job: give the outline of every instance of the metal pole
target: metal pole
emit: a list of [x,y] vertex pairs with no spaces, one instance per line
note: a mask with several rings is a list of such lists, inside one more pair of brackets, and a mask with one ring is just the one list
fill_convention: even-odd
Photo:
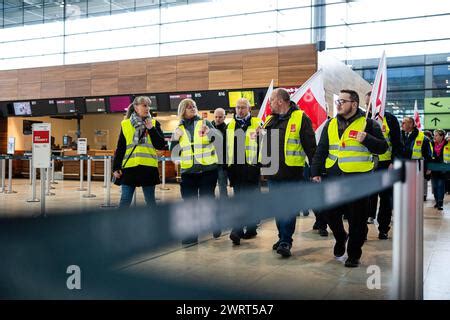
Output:
[[83,195],[84,198],[90,198],[97,197],[93,194],[91,194],[91,157],[88,157],[87,164],[87,179],[88,189],[87,194]]
[[46,168],[45,171],[46,169],[46,182],[47,190],[46,195],[49,196],[53,196],[56,194],[51,192],[51,188],[50,173],[50,168]]
[[[403,300],[412,300],[416,298],[415,292],[416,288],[416,241],[417,193],[417,161],[409,161],[404,163],[405,181],[394,185],[394,221],[393,244],[393,279],[394,283],[393,288],[394,299]],[[399,161],[395,161],[394,168],[400,168],[403,164]]]
[[107,186],[107,176],[106,172],[107,160],[107,156],[105,156],[104,159],[103,169],[104,173],[104,182],[103,187],[106,188]]
[[81,191],[86,191],[85,187],[84,189],[83,187],[84,171],[84,162],[83,157],[80,157],[80,187],[76,190]]
[[45,204],[45,170],[44,168],[40,168],[40,177],[41,195],[41,216],[46,217]]
[[10,194],[17,193],[17,192],[12,190],[12,157],[8,159],[8,167],[9,165],[8,172],[8,192],[7,190],[6,194]]
[[167,188],[166,185],[166,173],[165,166],[166,160],[164,156],[162,159],[162,165],[161,169],[162,173],[162,184],[160,188],[160,190],[170,190],[170,188]]
[[39,202],[40,200],[36,198],[36,171],[33,165],[32,166],[32,162],[30,159],[30,175],[32,178],[32,187],[31,185],[32,191],[32,195],[31,199],[27,200],[27,202]]
[[5,171],[6,163],[4,158],[2,159],[1,160],[1,182],[0,193],[6,192],[5,191],[5,176],[6,172]]
[[105,203],[100,206],[104,208],[111,207],[116,207],[116,206],[111,204],[110,197],[111,179],[110,180],[111,174],[111,157],[108,156],[108,160],[106,164],[107,181],[106,194],[106,199]]
[[424,174],[425,170],[424,166],[424,162],[425,161],[421,160],[418,162],[417,179],[416,211],[416,219],[415,223],[416,227],[415,234],[416,238],[415,253],[415,269],[416,273],[415,286],[415,300],[423,300],[423,284],[424,280],[423,275],[423,214],[424,203],[423,201],[424,189]]
[[51,175],[51,184],[57,184],[59,183],[54,180],[55,166],[55,162],[53,158],[51,161],[52,170]]
[[33,168],[32,162],[32,158],[30,155],[29,160],[29,182],[31,186],[33,182],[32,172]]

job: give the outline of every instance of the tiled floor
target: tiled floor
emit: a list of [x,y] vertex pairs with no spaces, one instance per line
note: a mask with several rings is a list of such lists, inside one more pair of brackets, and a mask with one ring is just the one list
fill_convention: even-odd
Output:
[[[332,256],[333,236],[321,237],[312,231],[313,215],[298,218],[291,259],[283,259],[270,248],[277,239],[276,227],[273,220],[265,221],[260,226],[258,236],[254,239],[242,241],[240,246],[233,246],[226,231],[219,239],[213,239],[211,235],[204,236],[198,245],[183,248],[179,245],[163,248],[158,251],[135,257],[118,267],[128,272],[144,275],[157,273],[163,277],[181,282],[212,285],[244,292],[256,293],[268,298],[318,299],[389,299],[392,280],[392,240],[383,241],[377,240],[377,230],[375,225],[370,225],[368,239],[363,249],[362,264],[360,268],[348,269],[343,266],[343,259],[337,260]],[[450,275],[447,271],[450,258],[450,206],[440,212],[432,208],[434,202],[429,200],[425,203],[424,258],[424,299],[450,299]],[[105,192],[102,182],[92,182],[92,192],[98,197],[88,199],[81,196],[86,192],[78,192],[79,181],[60,181],[52,191],[57,195],[48,197],[46,201],[48,215],[58,208],[91,208],[98,207],[105,202]],[[25,201],[31,197],[29,180],[14,180],[13,189],[19,192],[14,194],[0,193],[0,214],[10,216],[30,216],[40,214],[40,203],[29,203]],[[381,289],[367,289],[368,266],[377,265],[381,271]],[[174,201],[180,198],[178,185],[168,184],[169,190],[156,189],[156,196],[159,201]],[[112,186],[111,202],[117,204],[120,195],[118,187]],[[139,204],[143,202],[143,194],[139,191],[137,200]]]

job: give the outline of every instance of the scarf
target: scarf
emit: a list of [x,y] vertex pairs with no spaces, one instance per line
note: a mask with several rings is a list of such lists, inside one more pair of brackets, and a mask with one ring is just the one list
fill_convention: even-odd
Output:
[[443,140],[440,144],[436,143],[435,142],[434,149],[434,150],[437,156],[439,157],[442,151],[442,149],[445,143],[445,140]]
[[[146,129],[144,122],[140,116],[139,116],[134,112],[130,115],[130,119],[131,123],[136,130],[135,131],[133,139],[133,143],[134,145],[147,143],[146,142],[146,138],[144,134],[143,136],[143,133]],[[140,140],[138,139],[142,136]]]
[[249,113],[246,117],[242,118],[241,118],[236,115],[235,119],[240,125],[240,127],[243,127],[247,125],[248,126],[250,118],[251,118],[251,113]]

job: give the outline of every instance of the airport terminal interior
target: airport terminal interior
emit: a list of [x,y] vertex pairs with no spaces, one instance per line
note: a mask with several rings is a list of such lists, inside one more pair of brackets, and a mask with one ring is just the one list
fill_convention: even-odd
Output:
[[[333,250],[336,242],[330,226],[317,230],[316,209],[308,210],[299,202],[289,257],[271,248],[279,240],[280,228],[274,219],[299,196],[289,191],[274,201],[258,222],[256,236],[233,241],[233,228],[241,221],[230,221],[218,236],[208,221],[198,224],[208,231],[199,234],[198,242],[181,243],[181,238],[161,236],[156,245],[145,250],[146,237],[140,232],[127,236],[140,251],[126,254],[111,267],[125,274],[144,278],[151,277],[200,290],[223,291],[225,296],[270,299],[355,300],[411,299],[450,300],[450,276],[447,270],[450,259],[450,158],[434,139],[442,130],[447,142],[450,134],[450,7],[448,1],[326,0],[100,0],[28,1],[0,0],[0,228],[9,232],[1,237],[0,252],[9,252],[7,241],[20,241],[21,228],[7,229],[8,224],[94,214],[106,219],[121,213],[120,203],[123,189],[112,182],[114,159],[121,136],[125,142],[123,121],[136,98],[146,96],[151,101],[148,111],[159,124],[166,147],[152,154],[161,181],[154,190],[157,205],[183,208],[182,190],[186,169],[185,164],[173,155],[170,148],[180,124],[179,112],[185,98],[195,103],[198,120],[204,123],[217,122],[215,110],[221,107],[225,112],[225,124],[238,123],[239,103],[246,100],[252,117],[262,117],[273,102],[271,94],[280,88],[289,93],[296,106],[310,117],[319,144],[321,125],[340,114],[342,105],[350,101],[342,97],[342,89],[351,89],[360,97],[356,108],[365,114],[371,104],[365,104],[365,97],[371,90],[386,112],[395,117],[401,130],[409,136],[403,124],[410,119],[419,133],[430,130],[430,158],[425,158],[425,163],[433,162],[442,152],[436,171],[441,172],[443,203],[438,202],[434,171],[422,167],[424,156],[412,157],[416,172],[407,171],[400,179],[379,175],[379,191],[394,186],[391,227],[382,240],[378,218],[367,220],[368,233],[356,268],[347,268],[348,254],[337,256]],[[324,187],[323,203],[338,202],[353,189],[370,189],[369,178],[361,185]],[[58,298],[39,294],[32,284],[9,279],[11,297]],[[234,203],[237,212],[245,202],[234,194],[237,187],[226,179],[226,191],[217,186],[213,191],[217,199]],[[136,188],[130,208],[146,210],[143,188]],[[261,174],[257,188],[264,197],[272,190],[270,178]],[[310,101],[310,96],[326,117],[320,120],[319,112],[303,109]],[[203,210],[212,204],[201,199],[198,205],[192,205],[191,210]],[[245,210],[262,207],[247,198]],[[6,279],[9,270],[0,268],[0,279]],[[180,298],[162,290],[162,298]],[[346,230],[354,220],[346,217],[343,221]],[[415,287],[408,286],[409,277],[415,278]],[[405,245],[404,239],[414,240],[415,245]],[[385,133],[385,124],[381,123],[380,133]],[[158,206],[146,208],[158,213]],[[409,229],[411,238],[402,237]],[[106,222],[101,232],[108,232]],[[374,192],[365,192],[366,199]],[[6,292],[1,298],[10,298]]]

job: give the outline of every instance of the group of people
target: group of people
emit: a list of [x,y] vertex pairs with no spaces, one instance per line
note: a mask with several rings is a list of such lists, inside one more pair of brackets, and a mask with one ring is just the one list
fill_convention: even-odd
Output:
[[[214,197],[217,183],[220,197],[227,197],[228,178],[235,194],[244,194],[250,190],[259,190],[262,175],[267,179],[269,190],[288,183],[305,181],[305,167],[309,167],[310,181],[318,183],[331,177],[341,177],[366,173],[376,170],[390,169],[394,158],[415,159],[440,162],[450,160],[450,152],[443,130],[435,130],[433,142],[414,126],[414,118],[404,117],[401,132],[398,120],[386,111],[382,126],[361,111],[358,92],[342,89],[336,102],[337,116],[326,121],[319,142],[316,141],[311,119],[293,102],[285,89],[279,88],[273,91],[270,97],[271,115],[263,122],[252,115],[249,101],[244,98],[238,99],[233,117],[229,123],[225,124],[225,109],[215,109],[213,122],[200,118],[195,101],[191,99],[183,99],[178,106],[179,123],[172,135],[170,146],[172,158],[179,160],[181,171],[181,195],[184,200],[201,197]],[[121,207],[129,206],[136,186],[142,186],[147,205],[155,205],[154,188],[159,182],[156,150],[168,149],[159,122],[152,118],[149,112],[151,101],[148,97],[141,96],[136,98],[128,109],[126,119],[121,122],[121,131],[114,160],[114,176],[122,181]],[[335,238],[334,255],[339,258],[347,252],[346,268],[359,266],[363,245],[367,237],[368,229],[367,224],[373,223],[376,213],[378,196],[380,200],[378,215],[379,239],[388,239],[392,212],[392,188],[374,195],[356,200],[339,207],[316,213],[316,222],[314,228],[324,231],[329,226]],[[284,257],[290,257],[298,212],[293,212],[288,218],[276,218],[279,239],[271,248]],[[249,239],[257,236],[258,220],[244,226],[236,222],[229,234],[233,245],[239,245],[242,239]],[[445,187],[445,174],[426,172],[432,176],[436,207],[442,210]],[[198,242],[198,235],[183,240],[183,244],[194,244]],[[348,220],[348,232],[344,229],[343,216]],[[221,236],[221,230],[215,230],[213,234],[216,239]],[[367,107],[370,99],[370,92],[365,97]],[[280,211],[284,207],[280,201]]]

